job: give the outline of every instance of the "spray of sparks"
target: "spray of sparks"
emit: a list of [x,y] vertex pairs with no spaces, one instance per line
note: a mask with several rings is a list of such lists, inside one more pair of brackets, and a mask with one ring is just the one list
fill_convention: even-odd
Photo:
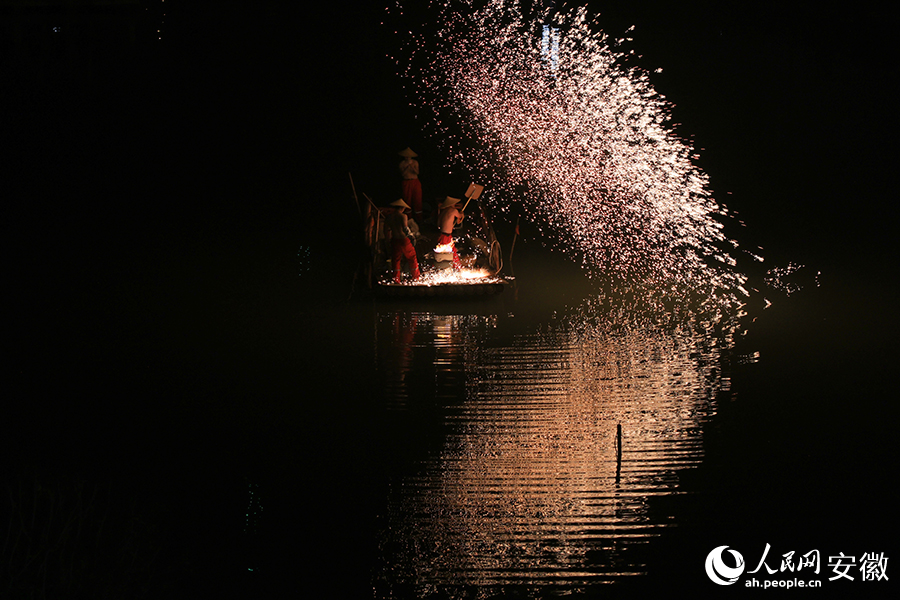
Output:
[[381,285],[394,285],[412,287],[429,287],[450,284],[470,284],[503,283],[504,279],[494,276],[488,269],[477,269],[463,268],[459,270],[451,269],[440,269],[422,273],[421,277],[415,280],[409,279],[398,284],[392,283],[388,277]]
[[693,163],[693,147],[667,128],[671,107],[653,88],[645,71],[624,65],[629,55],[620,49],[624,40],[610,42],[605,34],[593,31],[584,8],[554,14],[530,13],[517,1],[432,0],[425,10],[418,4],[410,14],[402,1],[388,11],[399,25],[401,57],[395,59],[411,100],[425,121],[426,132],[438,140],[451,168],[459,168],[492,187],[489,203],[503,213],[518,205],[533,223],[546,224],[557,233],[560,247],[580,259],[590,274],[613,276],[678,293],[700,293],[728,304],[740,304],[745,277],[736,271],[732,254],[738,244],[724,235],[722,220],[727,213],[710,195],[707,177]]

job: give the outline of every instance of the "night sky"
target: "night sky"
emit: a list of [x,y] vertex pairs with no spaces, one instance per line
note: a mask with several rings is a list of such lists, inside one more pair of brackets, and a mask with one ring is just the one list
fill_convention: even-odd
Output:
[[[47,166],[44,146],[65,159],[57,164],[90,189],[109,184],[102,161],[131,181],[155,170],[191,193],[191,203],[178,202],[176,218],[205,218],[212,206],[220,218],[231,209],[250,210],[264,222],[298,218],[299,206],[349,202],[348,171],[362,189],[384,204],[392,200],[395,153],[407,145],[421,150],[423,168],[437,178],[443,162],[409,106],[387,55],[398,50],[390,25],[379,26],[386,14],[380,4],[329,3],[302,8],[273,2],[255,3],[251,12],[243,2],[199,3],[173,0],[167,4],[161,40],[152,39],[158,13],[139,28],[139,59],[115,63],[115,53],[98,52],[94,78],[69,85],[50,79],[37,85],[28,80],[3,91],[11,107],[23,107],[24,119],[12,123],[10,180]],[[896,68],[880,10],[856,3],[852,12],[833,6],[810,9],[803,3],[760,2],[739,9],[714,3],[617,2],[590,3],[598,24],[613,38],[629,35],[638,58],[632,63],[651,72],[655,88],[674,104],[673,117],[678,135],[692,139],[716,198],[738,212],[749,228],[736,237],[749,249],[761,244],[777,262],[808,262],[814,258],[844,262],[849,247],[868,257],[882,247],[894,212],[887,183],[894,152],[890,142],[896,125],[890,82]],[[29,117],[51,144],[24,133]],[[108,207],[96,191],[88,200],[127,218],[120,206]],[[268,193],[248,204],[253,185],[266,185]],[[21,176],[23,194],[33,190],[32,177]]]

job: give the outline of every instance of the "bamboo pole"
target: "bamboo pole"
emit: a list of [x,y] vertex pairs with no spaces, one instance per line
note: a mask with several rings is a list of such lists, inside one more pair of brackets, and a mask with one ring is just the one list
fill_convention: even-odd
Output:
[[517,216],[517,220],[516,225],[514,237],[513,241],[511,245],[510,257],[509,258],[510,263],[512,263],[512,258],[515,246],[515,244],[517,237],[519,233],[519,221],[520,217]]
[[353,179],[352,174],[348,172],[349,177],[354,198],[356,202],[357,208],[361,219],[362,217],[361,206],[359,202]]

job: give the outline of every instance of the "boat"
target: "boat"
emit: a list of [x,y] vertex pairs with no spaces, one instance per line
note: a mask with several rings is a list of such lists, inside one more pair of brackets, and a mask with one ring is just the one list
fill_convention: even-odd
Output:
[[462,268],[453,269],[452,248],[435,247],[439,234],[436,214],[419,224],[410,219],[421,276],[418,280],[411,280],[407,263],[403,261],[403,275],[400,284],[393,281],[392,257],[389,228],[385,226],[387,217],[399,208],[392,206],[378,207],[371,201],[367,204],[364,232],[367,255],[364,278],[370,290],[381,296],[405,297],[426,296],[481,296],[501,293],[510,282],[510,278],[501,275],[502,263],[501,248],[491,224],[488,211],[476,197],[466,199],[465,220],[454,229],[453,238]]

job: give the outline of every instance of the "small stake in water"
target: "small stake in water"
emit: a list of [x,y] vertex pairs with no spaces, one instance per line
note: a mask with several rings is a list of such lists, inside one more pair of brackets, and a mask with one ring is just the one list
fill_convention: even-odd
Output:
[[616,482],[617,485],[620,480],[621,469],[622,453],[622,428],[621,424],[617,424],[617,441],[616,445],[617,455]]

